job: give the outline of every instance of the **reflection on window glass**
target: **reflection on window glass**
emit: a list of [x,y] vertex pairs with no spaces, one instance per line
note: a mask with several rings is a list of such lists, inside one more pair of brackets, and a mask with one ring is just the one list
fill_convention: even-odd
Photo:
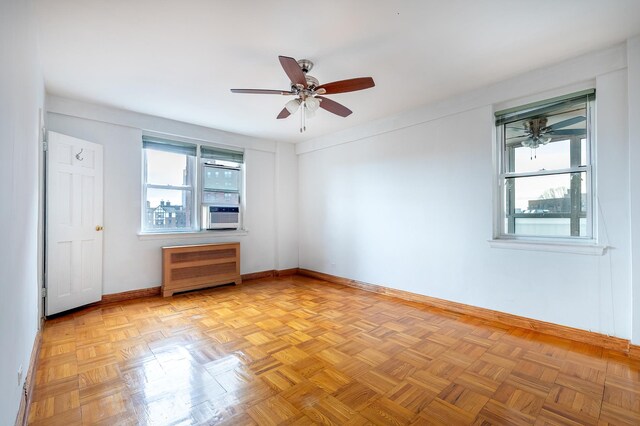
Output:
[[[586,107],[574,108],[567,111],[560,111],[556,113],[550,113],[509,123],[504,126],[507,152],[507,166],[506,171],[515,173],[536,171],[565,169],[576,165],[579,161],[586,164],[582,159],[586,159],[586,145],[580,143],[580,139],[584,139],[586,135]],[[570,146],[572,139],[578,146]],[[572,157],[577,153],[579,157]]]
[[513,149],[515,158],[513,172],[525,172],[558,169],[565,169],[570,167],[570,140],[558,140],[536,148],[536,154],[532,159],[531,149],[517,144]]

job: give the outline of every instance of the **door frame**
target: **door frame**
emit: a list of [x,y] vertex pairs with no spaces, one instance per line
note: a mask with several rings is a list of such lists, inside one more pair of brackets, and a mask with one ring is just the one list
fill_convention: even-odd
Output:
[[40,211],[41,216],[40,220],[41,224],[41,251],[42,261],[40,274],[41,274],[38,291],[39,305],[39,321],[41,328],[46,318],[46,294],[48,286],[47,275],[47,263],[48,259],[47,252],[48,243],[47,232],[47,197],[48,193],[47,186],[48,181],[47,177],[48,157],[48,130],[45,125],[43,115],[41,115],[40,138],[39,151],[42,155],[40,163],[41,183],[41,189],[40,200],[42,204]]

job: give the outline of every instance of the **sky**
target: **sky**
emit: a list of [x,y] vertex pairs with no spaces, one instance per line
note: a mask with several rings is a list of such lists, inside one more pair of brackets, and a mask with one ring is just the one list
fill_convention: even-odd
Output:
[[[147,160],[147,182],[160,185],[182,185],[184,172],[187,164],[185,155],[149,149],[146,150]],[[161,201],[169,201],[171,204],[182,205],[182,190],[170,190],[147,188],[147,199],[150,203],[152,207],[159,205]]]

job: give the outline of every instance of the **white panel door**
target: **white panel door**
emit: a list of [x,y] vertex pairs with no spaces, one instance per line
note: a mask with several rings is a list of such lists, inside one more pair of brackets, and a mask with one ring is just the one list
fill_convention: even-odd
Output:
[[47,286],[46,303],[46,315],[50,315],[100,300],[102,295],[102,249],[103,234],[102,230],[103,210],[103,150],[101,145],[53,132],[48,132],[47,184],[47,233],[46,282]]

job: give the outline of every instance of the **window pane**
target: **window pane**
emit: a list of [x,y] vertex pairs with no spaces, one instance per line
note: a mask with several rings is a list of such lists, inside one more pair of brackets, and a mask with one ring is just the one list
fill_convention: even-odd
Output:
[[192,227],[192,191],[188,190],[158,189],[148,188],[147,193],[145,221],[145,229],[149,230],[156,229],[188,229]]
[[239,191],[239,170],[214,167],[204,167],[204,189],[207,190],[230,191]]
[[228,192],[208,191],[203,191],[202,198],[202,203],[207,204],[214,204],[237,205],[240,203],[240,197],[239,193]]
[[586,136],[586,108],[574,108],[569,111],[563,111],[553,114],[526,119],[504,125],[505,130],[507,157],[507,172],[528,172],[544,170],[558,170],[580,165],[586,157],[585,151],[586,145],[578,142],[574,147],[572,164],[571,139],[578,141]]
[[182,154],[161,151],[150,149],[146,149],[147,163],[147,183],[161,185],[170,185],[177,186],[189,184],[188,169],[188,160],[189,156]]
[[535,149],[528,148],[521,145],[512,148],[515,158],[513,172],[526,172],[557,169],[565,169],[570,167],[570,140],[559,140],[540,146]]
[[505,204],[504,208],[506,220],[505,225],[505,233],[520,235],[558,236],[587,236],[586,213],[587,196],[586,191],[586,172],[577,173],[514,178],[505,178]]

